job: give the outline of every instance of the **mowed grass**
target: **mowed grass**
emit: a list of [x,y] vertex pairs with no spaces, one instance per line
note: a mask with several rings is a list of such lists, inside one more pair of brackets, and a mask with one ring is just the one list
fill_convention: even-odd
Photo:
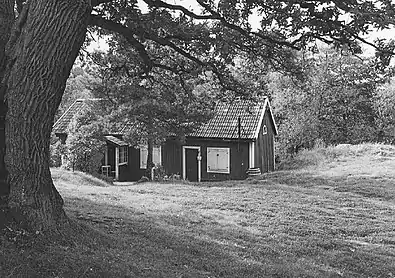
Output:
[[55,184],[65,200],[65,208],[69,216],[83,226],[73,240],[74,244],[63,245],[55,244],[33,244],[24,242],[23,237],[1,242],[0,277],[395,277],[395,147],[383,145],[366,144],[356,146],[346,145],[303,152],[293,160],[282,165],[283,170],[264,175],[251,180],[204,183],[161,183],[118,184],[110,186],[74,180],[75,174],[53,169],[53,175]]

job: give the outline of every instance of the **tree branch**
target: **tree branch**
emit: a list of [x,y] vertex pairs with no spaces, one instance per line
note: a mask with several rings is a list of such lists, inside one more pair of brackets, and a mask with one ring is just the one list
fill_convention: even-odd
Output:
[[200,15],[195,13],[180,5],[174,5],[166,3],[160,0],[143,0],[145,3],[151,7],[162,8],[164,8],[176,11],[180,11],[189,16],[195,19],[205,20],[214,19],[218,19],[212,16],[214,15]]
[[217,20],[221,22],[224,26],[235,31],[248,38],[254,36],[272,43],[285,46],[290,47],[294,49],[300,49],[293,44],[286,41],[276,40],[268,36],[263,35],[257,32],[252,32],[244,30],[243,28],[234,24],[230,23],[223,17],[219,13],[215,11],[207,4],[201,0],[196,0],[200,5],[210,13],[209,15],[203,15],[197,14],[180,5],[174,5],[166,3],[160,0],[142,0],[151,7],[164,8],[177,11],[180,11],[194,19],[203,20]]
[[[123,25],[101,17],[97,15],[90,15],[90,21],[88,25],[100,27],[119,34],[123,36],[137,51],[145,64],[144,71],[147,74],[153,67],[165,69],[171,72],[180,74],[181,69],[173,69],[169,66],[158,63],[154,63],[148,53],[143,44],[134,37],[138,35],[133,30]],[[195,63],[212,71],[218,79],[219,82],[224,89],[233,91],[238,90],[228,85],[226,74],[225,74],[216,66],[216,62],[214,60],[210,61],[204,61],[194,56],[185,50],[177,46],[177,45],[170,41],[148,32],[144,32],[141,34],[146,39],[153,41],[162,46],[166,46],[172,49],[177,53]],[[150,0],[143,0],[148,1]]]
[[93,7],[97,6],[101,4],[113,2],[115,0],[91,0],[91,6]]
[[[97,26],[119,34],[121,35],[136,49],[143,61],[146,66],[145,70],[146,74],[153,66],[164,68],[164,65],[155,63],[153,64],[152,60],[146,50],[144,45],[135,38],[135,34],[132,30],[121,24],[108,20],[96,15],[91,15],[89,25]],[[176,45],[170,41],[148,33],[144,33],[144,37],[157,43],[163,46],[167,46],[171,48],[178,53],[188,59],[202,66],[207,66],[207,64],[184,50]]]
[[381,52],[392,55],[395,55],[395,53],[392,51],[384,50],[382,49],[378,46],[357,35],[353,34],[351,34],[354,38],[360,41],[361,41],[361,42],[373,47],[375,49]]
[[119,23],[114,22],[110,20],[108,20],[96,15],[90,15],[89,25],[100,27],[119,34],[123,36],[137,51],[142,59],[145,65],[144,71],[149,72],[152,67],[152,62],[150,57],[146,50],[144,45],[137,40],[134,36],[135,35],[130,29],[123,25]]
[[196,0],[200,5],[213,15],[213,19],[216,19],[220,21],[224,26],[228,28],[236,31],[242,35],[248,38],[252,36],[254,36],[267,41],[273,44],[285,46],[295,49],[299,50],[300,49],[291,43],[284,40],[277,40],[272,38],[268,36],[262,35],[261,33],[248,31],[239,26],[236,25],[229,22],[222,16],[217,12],[212,9],[209,4],[205,3],[205,1],[203,0]]
[[153,35],[149,33],[145,33],[145,38],[149,39],[163,46],[167,46],[171,48],[175,51],[181,55],[194,62],[200,65],[206,65],[206,63],[205,63],[196,57],[195,57],[181,48],[177,46],[172,42],[166,39]]

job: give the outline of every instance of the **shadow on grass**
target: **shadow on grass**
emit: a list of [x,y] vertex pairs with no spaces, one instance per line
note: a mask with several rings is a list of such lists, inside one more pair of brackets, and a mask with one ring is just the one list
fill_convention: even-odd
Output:
[[[198,230],[202,223],[196,225],[196,233],[184,227],[189,219],[170,214],[164,217],[159,215],[145,214],[140,211],[119,206],[104,205],[84,199],[66,199],[66,207],[69,215],[109,235],[113,240],[112,247],[104,251],[108,257],[116,258],[120,269],[122,269],[132,277],[272,277],[291,277],[292,271],[284,266],[284,262],[278,257],[280,252],[272,252],[265,254],[260,254],[260,259],[249,253],[255,251],[243,249],[241,253],[239,247],[229,246],[211,238],[208,234],[202,234]],[[229,231],[232,235],[236,231]],[[266,265],[263,261],[270,262]],[[245,236],[243,233],[237,236]]]
[[185,230],[165,225],[160,219],[120,206],[105,205],[82,198],[65,198],[65,209],[70,218],[89,230],[90,240],[78,240],[71,246],[62,246],[58,244],[41,244],[36,246],[19,244],[17,239],[14,243],[8,240],[0,241],[0,277],[253,277],[272,276],[287,277],[281,264],[265,267],[260,263],[249,260],[244,260],[220,244],[205,240],[195,236]]
[[325,236],[320,233],[306,233],[305,225],[300,225],[300,232],[297,226],[300,221],[288,225],[279,218],[273,222],[277,231],[274,238],[247,233],[233,226],[228,226],[224,229],[218,224],[209,225],[203,221],[186,228],[190,215],[180,216],[168,211],[169,216],[152,213],[144,213],[138,210],[96,202],[83,198],[65,198],[65,208],[69,216],[83,226],[83,230],[76,230],[77,236],[82,231],[81,237],[91,236],[92,239],[76,240],[73,245],[64,246],[54,244],[25,246],[11,241],[0,241],[0,277],[342,277],[387,277],[393,264],[389,258],[393,253],[381,255],[368,249],[357,248],[352,244],[330,236]]

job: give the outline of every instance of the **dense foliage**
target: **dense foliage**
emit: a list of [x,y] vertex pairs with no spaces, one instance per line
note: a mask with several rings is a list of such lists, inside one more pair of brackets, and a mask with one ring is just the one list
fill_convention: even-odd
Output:
[[311,148],[318,143],[323,143],[327,145],[334,145],[344,143],[358,144],[364,142],[379,142],[384,141],[382,131],[384,124],[388,126],[389,122],[383,123],[384,118],[390,119],[391,109],[386,98],[395,95],[395,91],[389,92],[388,86],[382,87],[388,79],[375,69],[372,58],[359,58],[348,53],[339,52],[327,48],[304,60],[305,79],[302,80],[279,74],[272,74],[268,76],[268,83],[269,91],[273,98],[273,103],[279,126],[279,153],[283,156],[294,153],[303,148]]
[[376,91],[374,95],[374,107],[376,115],[375,116],[375,122],[377,130],[378,141],[391,144],[395,144],[395,81],[393,77],[389,82],[381,85]]
[[62,101],[58,109],[55,119],[55,121],[65,112],[76,99],[85,99],[94,98],[93,90],[101,81],[97,76],[96,70],[92,66],[84,65],[80,63],[76,63],[71,72],[66,84],[65,91],[62,98]]
[[83,171],[89,173],[98,173],[104,156],[105,144],[103,140],[103,134],[105,134],[106,128],[103,123],[92,110],[82,110],[71,122],[68,129],[68,134],[66,142],[66,156],[67,166],[69,169]]

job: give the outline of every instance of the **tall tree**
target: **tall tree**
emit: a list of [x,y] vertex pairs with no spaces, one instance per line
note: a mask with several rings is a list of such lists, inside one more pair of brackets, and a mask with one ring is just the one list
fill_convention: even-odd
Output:
[[[56,230],[68,221],[62,208],[62,200],[52,183],[49,167],[49,149],[50,133],[56,110],[60,102],[71,67],[83,43],[88,25],[102,33],[120,34],[140,55],[139,73],[148,75],[153,68],[173,70],[174,65],[155,58],[155,50],[159,48],[182,55],[195,63],[196,67],[204,67],[214,73],[224,88],[234,84],[227,66],[239,51],[262,57],[275,67],[287,66],[290,60],[289,49],[301,48],[313,39],[320,39],[326,42],[347,45],[358,52],[355,41],[363,41],[359,33],[366,33],[370,25],[381,28],[390,24],[395,10],[393,4],[388,0],[350,1],[346,0],[316,1],[273,0],[263,1],[222,0],[218,1],[196,0],[197,5],[202,8],[202,12],[194,12],[182,6],[168,3],[161,0],[143,0],[150,8],[144,13],[137,8],[137,1],[93,0],[0,0],[1,52],[1,99],[5,98],[7,110],[5,124],[5,143],[6,147],[5,166],[8,173],[8,182],[2,185],[2,192],[6,192],[8,207],[17,220],[31,229],[44,230]],[[253,11],[262,17],[258,30],[252,29],[248,20]],[[350,15],[348,25],[341,18],[346,13]],[[18,18],[14,20],[14,5],[18,11]],[[15,21],[11,32],[9,26],[11,21]],[[190,70],[179,66],[176,70]]]
[[[198,75],[199,71],[194,74],[188,74],[184,72],[174,73],[173,71],[167,72],[154,70],[150,73],[150,77],[141,76],[134,71],[137,53],[132,49],[126,51],[120,51],[115,55],[96,55],[96,62],[101,65],[101,71],[103,82],[102,86],[98,86],[95,91],[95,96],[104,99],[111,100],[113,122],[123,123],[123,129],[124,139],[134,145],[148,145],[147,166],[146,176],[150,177],[153,164],[153,145],[159,145],[170,136],[182,137],[207,120],[213,109],[215,94],[210,91],[203,90],[204,85],[211,81],[209,77],[202,74]],[[169,53],[162,53],[164,59],[171,59],[177,64],[187,65],[189,61],[184,57],[169,57]]]
[[[84,42],[86,30],[91,9],[86,1],[40,1],[27,1],[23,6],[19,5],[19,15],[13,26],[6,48],[6,58],[5,73],[2,79],[2,93],[5,97],[7,109],[5,125],[5,141],[6,149],[5,162],[8,173],[8,207],[17,222],[31,229],[38,230],[54,229],[68,221],[63,209],[63,201],[53,184],[49,167],[49,151],[50,135],[54,117],[64,91],[67,78],[80,48]],[[14,1],[6,1],[10,6],[14,8]]]
[[377,140],[376,133],[374,102],[374,94],[377,86],[384,82],[385,78],[375,69],[372,58],[358,58],[347,53],[337,52],[330,48],[325,48],[320,53],[311,56],[304,61],[305,66],[304,71],[305,77],[301,80],[296,80],[284,75],[274,74],[268,76],[269,87],[273,98],[273,103],[278,119],[280,133],[279,140],[282,152],[286,150],[291,154],[301,148],[312,148],[317,140],[326,144],[353,143],[358,143]]

